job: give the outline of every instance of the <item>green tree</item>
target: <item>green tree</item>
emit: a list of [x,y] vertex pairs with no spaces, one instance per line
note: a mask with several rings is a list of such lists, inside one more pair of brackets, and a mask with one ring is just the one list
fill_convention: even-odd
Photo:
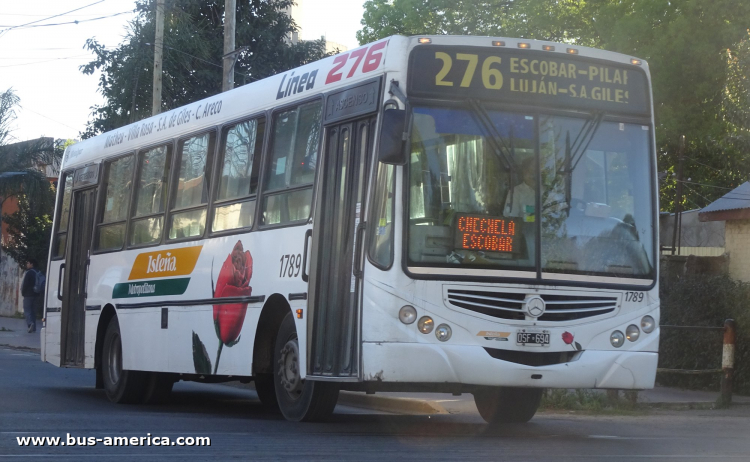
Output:
[[727,79],[723,93],[723,117],[727,127],[727,142],[740,151],[750,153],[750,30],[748,35],[732,49],[728,50],[726,56]]
[[8,198],[23,193],[34,203],[43,207],[51,205],[46,194],[50,186],[44,171],[47,166],[58,167],[63,151],[62,144],[54,142],[52,138],[43,138],[24,142],[8,144],[12,140],[11,127],[16,118],[16,110],[19,106],[19,99],[11,88],[0,94],[0,203]]
[[[2,245],[3,251],[23,267],[26,261],[32,258],[38,261],[41,270],[46,271],[46,265],[50,243],[52,223],[52,207],[46,207],[32,206],[26,195],[20,195],[18,202],[19,209],[14,213],[3,217],[3,222],[7,224],[9,233],[12,238]],[[47,203],[52,203],[54,199],[54,191],[51,187],[47,191]]]
[[743,38],[750,23],[750,3],[733,0],[530,0],[466,0],[458,2],[445,0],[368,0],[366,4],[358,39],[363,43],[394,34],[458,34],[503,36],[547,40],[600,48],[647,59],[652,75],[659,170],[669,173],[661,188],[662,209],[671,210],[674,204],[675,169],[680,135],[685,135],[688,143],[685,179],[708,186],[687,184],[687,207],[703,206],[727,191],[720,187],[731,187],[748,174],[745,159],[737,147],[725,144],[726,126],[722,119],[722,93],[726,80],[725,51]]
[[[166,0],[163,66],[162,110],[166,111],[221,92],[222,69],[224,0]],[[99,91],[105,98],[105,105],[92,107],[92,116],[82,137],[87,138],[150,116],[152,111],[153,45],[155,34],[155,0],[136,0],[138,15],[130,24],[125,40],[115,50],[109,50],[92,38],[87,41],[85,47],[95,55],[95,59],[80,68],[85,75],[100,70]],[[240,55],[234,68],[236,83],[245,84],[321,58],[325,56],[325,43],[321,41],[301,42],[293,46],[285,38],[297,27],[283,10],[292,4],[293,0],[238,0],[236,15],[236,48],[247,47]]]
[[8,228],[11,238],[2,245],[3,250],[22,266],[29,257],[37,259],[42,265],[46,264],[50,240],[51,219],[54,206],[54,190],[45,174],[47,167],[58,168],[66,142],[49,138],[43,138],[19,143],[7,144],[12,138],[10,130],[16,115],[15,111],[20,101],[11,88],[0,94],[0,205],[10,198],[18,198],[19,210],[13,214],[2,217]]

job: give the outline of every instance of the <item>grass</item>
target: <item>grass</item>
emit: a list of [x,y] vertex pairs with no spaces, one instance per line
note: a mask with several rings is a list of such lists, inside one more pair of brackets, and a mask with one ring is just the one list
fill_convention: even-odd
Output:
[[625,392],[624,398],[618,394],[584,389],[569,390],[565,389],[550,389],[543,395],[540,409],[555,411],[578,411],[588,413],[621,415],[626,414],[635,415],[644,413],[643,408],[637,405],[637,392]]

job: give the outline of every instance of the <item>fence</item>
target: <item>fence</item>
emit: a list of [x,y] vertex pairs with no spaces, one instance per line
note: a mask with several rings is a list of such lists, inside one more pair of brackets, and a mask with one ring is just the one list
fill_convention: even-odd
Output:
[[728,407],[731,403],[732,399],[732,384],[734,369],[735,339],[736,330],[735,321],[732,319],[726,319],[723,327],[697,326],[682,326],[664,325],[660,326],[661,329],[674,330],[701,331],[723,332],[722,369],[691,370],[681,369],[669,369],[659,368],[656,372],[666,373],[689,374],[708,374],[721,373],[721,386],[719,404],[724,407]]

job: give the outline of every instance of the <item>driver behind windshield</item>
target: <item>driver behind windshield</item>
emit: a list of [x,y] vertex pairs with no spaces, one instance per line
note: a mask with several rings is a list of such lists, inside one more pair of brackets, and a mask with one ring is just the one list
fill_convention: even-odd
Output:
[[521,162],[521,168],[522,182],[514,187],[512,191],[507,195],[504,211],[505,217],[515,217],[522,218],[524,222],[535,222],[536,186],[535,173],[535,163],[533,157],[528,157]]

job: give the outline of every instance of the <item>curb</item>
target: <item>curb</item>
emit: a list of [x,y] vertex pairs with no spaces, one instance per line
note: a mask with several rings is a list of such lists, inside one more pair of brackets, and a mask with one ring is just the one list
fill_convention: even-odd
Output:
[[38,354],[41,354],[41,349],[22,346],[13,345],[9,344],[0,344],[0,347],[15,350],[31,352]]
[[[727,409],[719,407],[715,402],[653,402],[655,403],[648,402],[643,403],[638,403],[638,408],[660,410],[658,409],[669,410],[716,410]],[[750,406],[750,402],[740,402],[732,401],[729,408],[740,406],[742,407],[746,406]]]
[[344,405],[353,407],[370,409],[387,412],[396,413],[423,414],[445,414],[449,413],[443,407],[436,403],[424,400],[411,398],[401,398],[386,396],[369,395],[360,392],[340,391],[339,396],[338,403]]

